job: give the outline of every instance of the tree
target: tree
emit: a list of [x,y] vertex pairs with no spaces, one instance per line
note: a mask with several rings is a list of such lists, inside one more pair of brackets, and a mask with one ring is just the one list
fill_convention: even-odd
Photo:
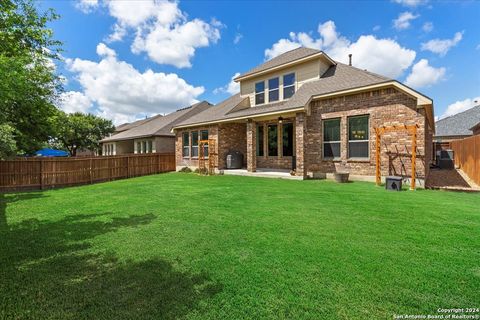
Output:
[[105,137],[114,132],[115,127],[113,126],[112,121],[90,114],[77,113],[69,114],[61,113],[56,119],[56,139],[72,156],[76,156],[77,150],[81,149],[98,150],[100,145],[100,140]]
[[14,129],[10,126],[6,124],[0,124],[0,160],[3,160],[10,157],[14,156],[16,152],[16,143],[13,135]]
[[57,111],[55,103],[62,88],[61,80],[56,74],[53,60],[59,58],[61,42],[52,39],[53,32],[47,27],[47,23],[59,17],[50,9],[43,13],[38,13],[33,0],[0,0],[0,125],[7,125],[13,129],[12,135],[16,143],[17,153],[25,152],[29,153],[33,152],[47,142],[53,133],[53,119]]

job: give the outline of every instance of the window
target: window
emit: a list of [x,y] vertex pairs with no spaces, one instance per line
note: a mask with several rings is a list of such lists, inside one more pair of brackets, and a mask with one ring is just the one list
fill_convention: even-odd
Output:
[[137,142],[137,153],[141,153],[141,142]]
[[[208,140],[208,130],[202,130],[200,133],[200,140]],[[204,157],[208,157],[208,141],[207,143],[203,145],[203,147]]]
[[189,157],[189,136],[188,132],[184,132],[183,135],[183,157]]
[[349,117],[348,120],[349,137],[348,154],[349,158],[369,158],[369,116],[356,116],[354,117]]
[[148,153],[152,153],[153,152],[152,148],[153,150],[152,146],[152,142],[153,141],[149,140],[147,142],[147,151]]
[[276,124],[271,124],[273,125],[268,125],[268,131],[267,129],[268,135],[268,156],[278,156],[278,128]]
[[256,155],[259,156],[264,156],[264,126],[262,125],[257,125],[256,145]]
[[294,135],[293,130],[293,124],[291,123],[284,123],[282,127],[282,155],[285,156],[293,156],[293,140],[294,142],[293,135]]
[[198,131],[193,131],[195,132],[191,132],[192,146],[191,149],[192,149],[191,154],[192,157],[198,157],[198,150],[199,136]]
[[279,78],[277,77],[269,80],[268,79],[269,98],[269,102],[279,101]]
[[341,157],[340,152],[340,148],[341,144],[340,139],[340,125],[341,121],[340,117],[335,119],[329,119],[323,121],[323,158],[328,159],[338,159]]
[[255,105],[265,104],[265,84],[263,80],[262,82],[255,83]]
[[294,73],[290,73],[283,76],[283,99],[287,99],[291,97],[295,92],[295,75]]
[[142,141],[142,153],[146,153],[147,151],[146,145],[146,141]]

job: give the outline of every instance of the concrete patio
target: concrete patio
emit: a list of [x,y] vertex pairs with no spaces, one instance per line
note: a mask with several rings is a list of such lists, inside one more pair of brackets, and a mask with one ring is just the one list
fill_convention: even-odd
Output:
[[224,175],[230,175],[249,176],[258,177],[275,178],[295,180],[303,180],[303,177],[299,176],[292,176],[289,170],[275,169],[261,168],[257,168],[256,172],[249,172],[245,169],[231,169],[223,170]]

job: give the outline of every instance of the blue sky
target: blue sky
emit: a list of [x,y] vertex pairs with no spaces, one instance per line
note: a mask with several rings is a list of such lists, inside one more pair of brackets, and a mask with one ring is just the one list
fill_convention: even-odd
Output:
[[239,89],[230,80],[238,72],[244,72],[269,58],[300,45],[321,49],[338,61],[347,62],[349,52],[353,54],[353,65],[397,79],[434,99],[436,116],[446,116],[473,106],[480,96],[480,3],[475,1],[445,2],[417,0],[367,1],[319,1],[311,2],[289,1],[280,2],[242,1],[182,1],[178,2],[85,0],[76,2],[62,1],[43,1],[38,4],[42,9],[53,7],[62,18],[51,24],[56,38],[64,42],[64,62],[57,63],[57,70],[66,77],[65,92],[61,107],[67,111],[80,111],[98,113],[119,123],[157,113],[166,113],[185,106],[196,100],[207,100],[215,104]]

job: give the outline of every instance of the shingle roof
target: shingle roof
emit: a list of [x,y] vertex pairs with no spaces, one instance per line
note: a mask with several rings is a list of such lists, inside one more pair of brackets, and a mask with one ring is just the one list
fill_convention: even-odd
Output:
[[310,48],[300,47],[284,53],[272,59],[265,62],[265,63],[261,64],[246,72],[237,77],[238,78],[244,77],[252,74],[266,70],[304,58],[314,54],[322,53],[322,51]]
[[129,123],[125,123],[118,126],[116,126],[115,131],[117,133],[128,130],[151,120],[152,120],[152,116],[151,118],[147,118],[139,120]]
[[[242,98],[239,93],[233,96],[195,116],[178,123],[173,127],[178,127],[216,121],[226,120],[241,117],[259,115],[279,111],[286,111],[299,108],[304,107],[313,96],[319,95],[381,83],[391,81],[391,79],[341,63],[337,63],[337,65],[332,66],[317,80],[311,81],[303,84],[289,100],[260,106],[249,107],[248,102],[248,98]],[[245,103],[246,107],[242,108],[236,107],[241,103]]]
[[137,126],[104,139],[101,142],[117,141],[122,140],[127,140],[137,138],[153,136],[171,136],[175,135],[170,131],[174,125],[200,113],[211,107],[210,103],[203,101],[189,107],[173,112],[164,116],[159,115],[149,118],[149,120]]
[[474,107],[465,111],[443,119],[439,120],[435,123],[436,128],[436,132],[435,136],[439,137],[444,136],[461,136],[472,135],[471,128],[480,122],[480,104]]

